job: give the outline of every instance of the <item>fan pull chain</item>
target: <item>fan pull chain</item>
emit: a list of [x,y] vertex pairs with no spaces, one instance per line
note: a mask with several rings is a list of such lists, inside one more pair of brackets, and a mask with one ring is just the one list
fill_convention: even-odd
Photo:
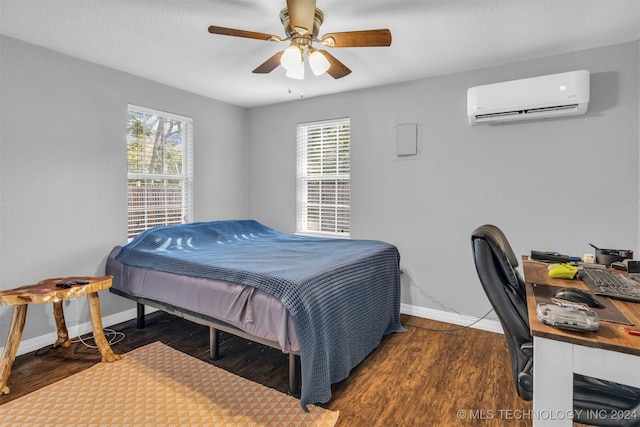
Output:
[[[300,81],[300,98],[304,98],[304,79],[303,79],[301,80]],[[288,93],[291,94],[294,92],[292,88],[290,86],[288,89]]]

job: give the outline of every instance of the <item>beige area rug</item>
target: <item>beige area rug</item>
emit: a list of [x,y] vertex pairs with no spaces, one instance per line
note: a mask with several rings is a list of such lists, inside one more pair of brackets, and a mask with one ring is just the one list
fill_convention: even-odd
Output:
[[303,411],[298,399],[235,375],[164,345],[158,341],[125,354],[120,361],[113,363],[100,363],[84,371],[0,406],[0,425],[5,426],[254,426],[304,426],[333,427],[337,421],[339,414],[310,404],[308,413]]

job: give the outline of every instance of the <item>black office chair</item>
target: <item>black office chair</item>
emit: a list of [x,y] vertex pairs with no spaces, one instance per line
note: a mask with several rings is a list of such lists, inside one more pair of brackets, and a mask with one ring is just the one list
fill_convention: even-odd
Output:
[[[492,225],[483,225],[472,232],[472,247],[476,269],[481,283],[490,302],[502,325],[510,356],[514,381],[519,396],[525,400],[531,400],[533,396],[533,340],[530,333],[525,286],[522,278],[517,269],[518,260],[509,243],[500,229]],[[640,426],[640,389],[635,388],[576,374],[574,378],[574,421],[579,423],[603,426]],[[636,411],[636,419],[620,420],[615,411]],[[593,419],[593,413],[598,413],[598,419]],[[605,411],[608,416],[603,418]]]

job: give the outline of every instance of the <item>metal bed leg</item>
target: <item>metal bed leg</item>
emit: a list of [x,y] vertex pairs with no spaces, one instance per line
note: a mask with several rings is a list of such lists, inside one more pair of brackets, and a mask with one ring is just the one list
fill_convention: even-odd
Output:
[[289,353],[289,393],[294,396],[299,397],[301,393],[301,373],[300,356],[293,353]]
[[144,329],[145,327],[145,308],[144,304],[140,303],[137,303],[137,329]]
[[210,355],[210,359],[213,360],[218,360],[219,358],[219,332],[216,328],[212,327],[210,327],[210,350],[209,348]]

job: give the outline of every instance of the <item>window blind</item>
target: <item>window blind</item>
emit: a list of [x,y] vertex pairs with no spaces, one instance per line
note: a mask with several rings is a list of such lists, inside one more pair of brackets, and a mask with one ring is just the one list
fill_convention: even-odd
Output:
[[350,118],[300,124],[297,128],[297,231],[304,233],[326,233],[348,236],[350,229]]

